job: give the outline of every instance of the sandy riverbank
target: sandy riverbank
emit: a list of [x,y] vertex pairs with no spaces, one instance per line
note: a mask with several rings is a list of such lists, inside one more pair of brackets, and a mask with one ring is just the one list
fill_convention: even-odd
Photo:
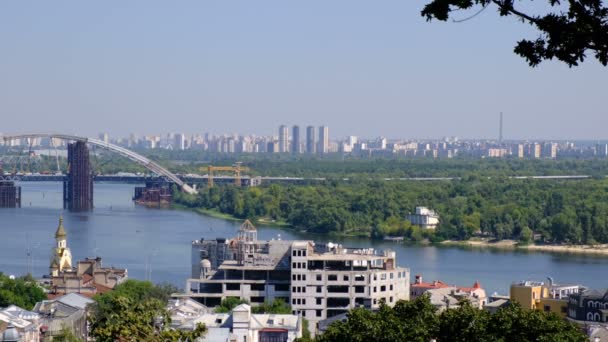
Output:
[[565,253],[590,254],[601,255],[608,256],[608,244],[598,245],[537,245],[533,244],[529,245],[519,245],[517,240],[502,240],[498,241],[478,240],[461,241],[448,240],[441,242],[442,245],[453,246],[466,246],[484,248],[515,249],[546,252]]

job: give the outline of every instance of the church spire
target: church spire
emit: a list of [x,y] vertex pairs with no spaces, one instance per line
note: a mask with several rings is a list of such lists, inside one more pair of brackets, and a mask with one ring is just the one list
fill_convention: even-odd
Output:
[[63,225],[63,218],[61,215],[59,219],[59,224],[55,235],[56,239],[65,239],[67,236],[67,234]]

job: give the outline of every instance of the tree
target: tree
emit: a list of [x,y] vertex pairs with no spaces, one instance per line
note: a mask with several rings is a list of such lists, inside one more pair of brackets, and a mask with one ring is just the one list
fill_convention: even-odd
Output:
[[11,305],[15,305],[28,310],[31,310],[37,302],[46,299],[46,295],[42,289],[30,275],[14,279],[12,279],[0,272],[0,307],[5,307]]
[[222,300],[220,305],[216,307],[215,312],[218,313],[228,313],[232,311],[235,307],[241,304],[247,304],[248,302],[237,297],[227,297],[226,299]]
[[252,312],[262,314],[262,313],[271,314],[291,314],[292,310],[290,306],[283,299],[277,298],[270,302],[267,301],[260,305],[252,307]]
[[204,334],[206,330],[205,325],[198,325],[194,331],[179,331],[169,329],[171,321],[169,314],[166,309],[166,303],[170,293],[175,289],[171,286],[165,285],[155,285],[147,281],[129,280],[117,286],[115,290],[94,297],[96,304],[89,320],[91,327],[91,335],[98,341],[193,341]]
[[436,309],[430,302],[428,296],[422,296],[410,302],[400,301],[393,307],[382,304],[379,310],[375,312],[361,308],[349,311],[346,321],[337,321],[331,324],[326,332],[315,338],[316,342],[343,341],[414,341],[427,342],[433,339],[439,342],[450,341],[478,341],[485,342],[496,341],[500,342],[515,341],[523,342],[542,341],[561,341],[584,342],[588,339],[575,325],[554,314],[549,314],[539,310],[526,310],[516,303],[501,309],[495,314],[472,307],[468,301],[461,302],[459,307],[446,310],[437,315]]
[[516,2],[512,0],[434,0],[425,6],[421,13],[428,20],[436,19],[442,21],[447,21],[453,12],[482,7],[473,16],[492,6],[496,6],[500,16],[514,16],[523,22],[535,26],[541,35],[535,40],[522,39],[515,45],[514,52],[527,60],[530,66],[536,66],[544,60],[556,59],[565,63],[571,67],[583,62],[589,51],[604,66],[608,65],[608,9],[601,0],[547,0],[550,8],[547,14],[536,14],[526,13],[515,6]]
[[114,296],[105,304],[109,305],[103,311],[95,310],[89,320],[91,324],[91,335],[97,341],[193,341],[204,334],[206,330],[205,326],[200,324],[192,331],[169,330],[171,320],[165,308],[165,304],[156,298],[152,298],[142,301],[137,301],[125,296]]

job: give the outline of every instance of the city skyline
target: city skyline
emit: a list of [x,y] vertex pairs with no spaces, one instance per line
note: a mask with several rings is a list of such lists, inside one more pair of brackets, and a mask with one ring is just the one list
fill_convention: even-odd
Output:
[[224,132],[226,128],[239,133],[274,134],[277,124],[307,123],[332,126],[332,136],[378,136],[419,138],[449,136],[469,137],[496,137],[498,112],[505,112],[504,139],[534,138],[557,139],[603,139],[608,121],[602,100],[608,71],[593,60],[573,70],[556,62],[546,62],[533,69],[511,51],[514,42],[535,32],[528,26],[511,22],[515,19],[480,15],[469,23],[427,23],[420,15],[422,3],[391,1],[381,4],[347,1],[293,4],[276,1],[234,4],[224,3],[214,4],[191,2],[178,7],[152,1],[126,4],[114,9],[91,3],[38,4],[32,7],[22,2],[0,3],[0,38],[5,44],[0,60],[0,114],[4,118],[2,132],[67,131],[92,136],[103,130],[115,136],[159,131]]

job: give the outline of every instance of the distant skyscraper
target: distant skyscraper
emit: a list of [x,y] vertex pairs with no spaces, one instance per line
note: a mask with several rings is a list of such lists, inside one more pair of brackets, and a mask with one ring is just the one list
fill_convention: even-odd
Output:
[[289,136],[288,127],[282,124],[279,128],[279,152],[283,153],[288,152],[289,144],[288,145],[289,140]]
[[109,137],[108,133],[100,133],[99,135],[99,139],[106,143],[110,142],[109,141]]
[[299,126],[295,125],[292,128],[292,135],[291,152],[294,154],[299,154],[300,152],[300,130]]
[[503,140],[503,114],[504,113],[500,112],[499,123],[499,143],[502,144]]
[[308,126],[306,132],[307,132],[306,137],[306,153],[310,154],[315,153],[315,148],[316,144],[315,139],[315,127],[313,126]]
[[320,154],[325,154],[329,152],[329,137],[328,126],[320,126],[319,129],[319,134],[318,147],[317,152]]

